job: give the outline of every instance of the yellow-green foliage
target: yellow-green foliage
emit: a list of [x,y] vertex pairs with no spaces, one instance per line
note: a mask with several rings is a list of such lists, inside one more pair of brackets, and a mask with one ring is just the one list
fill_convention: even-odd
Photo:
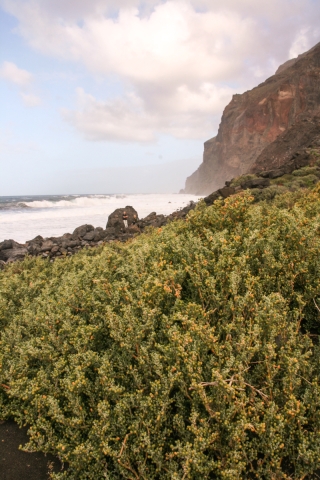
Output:
[[232,180],[230,185],[234,187],[239,186],[250,180],[258,178],[255,174],[245,174],[247,175],[242,175],[233,179]]
[[202,201],[186,222],[174,222],[161,230],[154,229],[125,245],[116,243],[80,253],[71,258],[51,263],[35,258],[14,264],[0,274],[0,418],[15,418],[20,424],[30,424],[28,449],[52,452],[69,464],[68,470],[53,477],[81,480],[116,479],[166,480],[191,479],[294,479],[311,478],[320,466],[320,351],[319,347],[320,315],[315,305],[320,305],[320,201],[318,188],[294,202],[288,196],[277,204],[253,204],[249,193],[217,202],[207,209]]

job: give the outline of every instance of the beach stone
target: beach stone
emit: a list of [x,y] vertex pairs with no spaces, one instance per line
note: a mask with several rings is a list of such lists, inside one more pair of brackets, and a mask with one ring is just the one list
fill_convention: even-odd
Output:
[[41,252],[46,252],[51,251],[51,250],[53,246],[53,242],[50,240],[46,240],[48,241],[44,241],[41,246],[40,251]]
[[12,249],[14,245],[17,242],[13,242],[15,241],[11,239],[7,240],[4,240],[4,241],[0,243],[0,252],[1,250]]
[[38,245],[42,243],[44,240],[42,236],[40,235],[37,236],[33,239],[30,240],[25,243],[29,244],[38,244]]
[[93,241],[94,239],[95,233],[94,229],[93,231],[91,231],[87,233],[83,236],[83,240],[89,241]]
[[67,240],[62,242],[61,245],[62,247],[67,248],[69,247],[74,248],[80,245],[80,240],[71,240],[67,239]]
[[19,247],[17,247],[9,249],[1,250],[0,253],[0,260],[4,261],[5,262],[10,262],[23,259],[27,254],[28,252],[27,248],[23,246]]
[[72,235],[72,238],[75,239],[84,237],[86,234],[86,233],[90,232],[95,229],[94,228],[92,225],[85,224],[85,225],[80,226],[75,229]]
[[61,240],[64,241],[72,239],[73,235],[69,233],[66,233],[62,235]]
[[37,255],[40,251],[41,245],[34,243],[35,244],[31,243],[33,244],[28,245],[27,250],[30,255]]
[[101,227],[96,227],[94,231],[94,235],[93,240],[96,242],[102,241],[106,236],[105,230]]

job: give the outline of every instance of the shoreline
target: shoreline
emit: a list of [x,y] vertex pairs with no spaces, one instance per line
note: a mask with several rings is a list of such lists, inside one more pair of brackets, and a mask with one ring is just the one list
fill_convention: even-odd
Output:
[[[72,233],[66,233],[59,237],[50,237],[44,238],[39,235],[24,244],[19,243],[11,239],[0,242],[0,270],[6,265],[22,259],[28,255],[48,258],[52,261],[57,258],[62,258],[73,255],[83,248],[94,247],[115,241],[125,242],[144,232],[147,227],[161,228],[170,222],[180,219],[185,219],[189,212],[195,208],[198,202],[190,201],[186,207],[179,209],[168,215],[158,214],[154,212],[139,220],[137,211],[131,206],[117,209],[109,215],[106,228],[98,227],[89,224],[85,224],[78,227]],[[225,186],[204,197],[203,200],[207,206],[212,205],[216,200],[225,199],[236,194],[240,194],[246,190],[250,190],[256,202],[273,199],[277,195],[289,191],[311,187],[320,181],[320,166],[317,155],[313,155],[314,152],[305,151],[293,156],[290,162],[278,169],[258,172],[254,174],[243,175],[225,182]],[[125,228],[122,218],[124,210],[129,214],[128,227]]]

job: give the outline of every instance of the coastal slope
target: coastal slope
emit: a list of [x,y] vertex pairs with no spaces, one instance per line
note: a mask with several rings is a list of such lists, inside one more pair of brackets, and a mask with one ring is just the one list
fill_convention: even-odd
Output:
[[255,88],[240,95],[234,95],[231,101],[224,110],[217,136],[204,143],[203,162],[195,172],[187,178],[184,193],[201,194],[209,194],[214,190],[223,186],[225,180],[253,171],[268,170],[280,166],[290,160],[290,149],[295,150],[307,146],[309,139],[314,137],[319,130],[320,102],[320,42],[309,51],[279,67],[277,73]]

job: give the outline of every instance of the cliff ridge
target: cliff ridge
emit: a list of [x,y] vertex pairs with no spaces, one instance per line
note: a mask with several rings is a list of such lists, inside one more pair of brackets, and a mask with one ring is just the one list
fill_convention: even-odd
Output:
[[253,171],[268,170],[282,165],[290,159],[290,149],[295,151],[301,147],[306,147],[312,136],[319,132],[320,104],[320,42],[310,50],[294,59],[289,60],[279,67],[275,75],[251,90],[244,93],[235,95],[225,109],[223,113],[217,136],[204,143],[203,162],[195,172],[186,179],[185,193],[200,194],[208,194],[224,185],[225,180]]

